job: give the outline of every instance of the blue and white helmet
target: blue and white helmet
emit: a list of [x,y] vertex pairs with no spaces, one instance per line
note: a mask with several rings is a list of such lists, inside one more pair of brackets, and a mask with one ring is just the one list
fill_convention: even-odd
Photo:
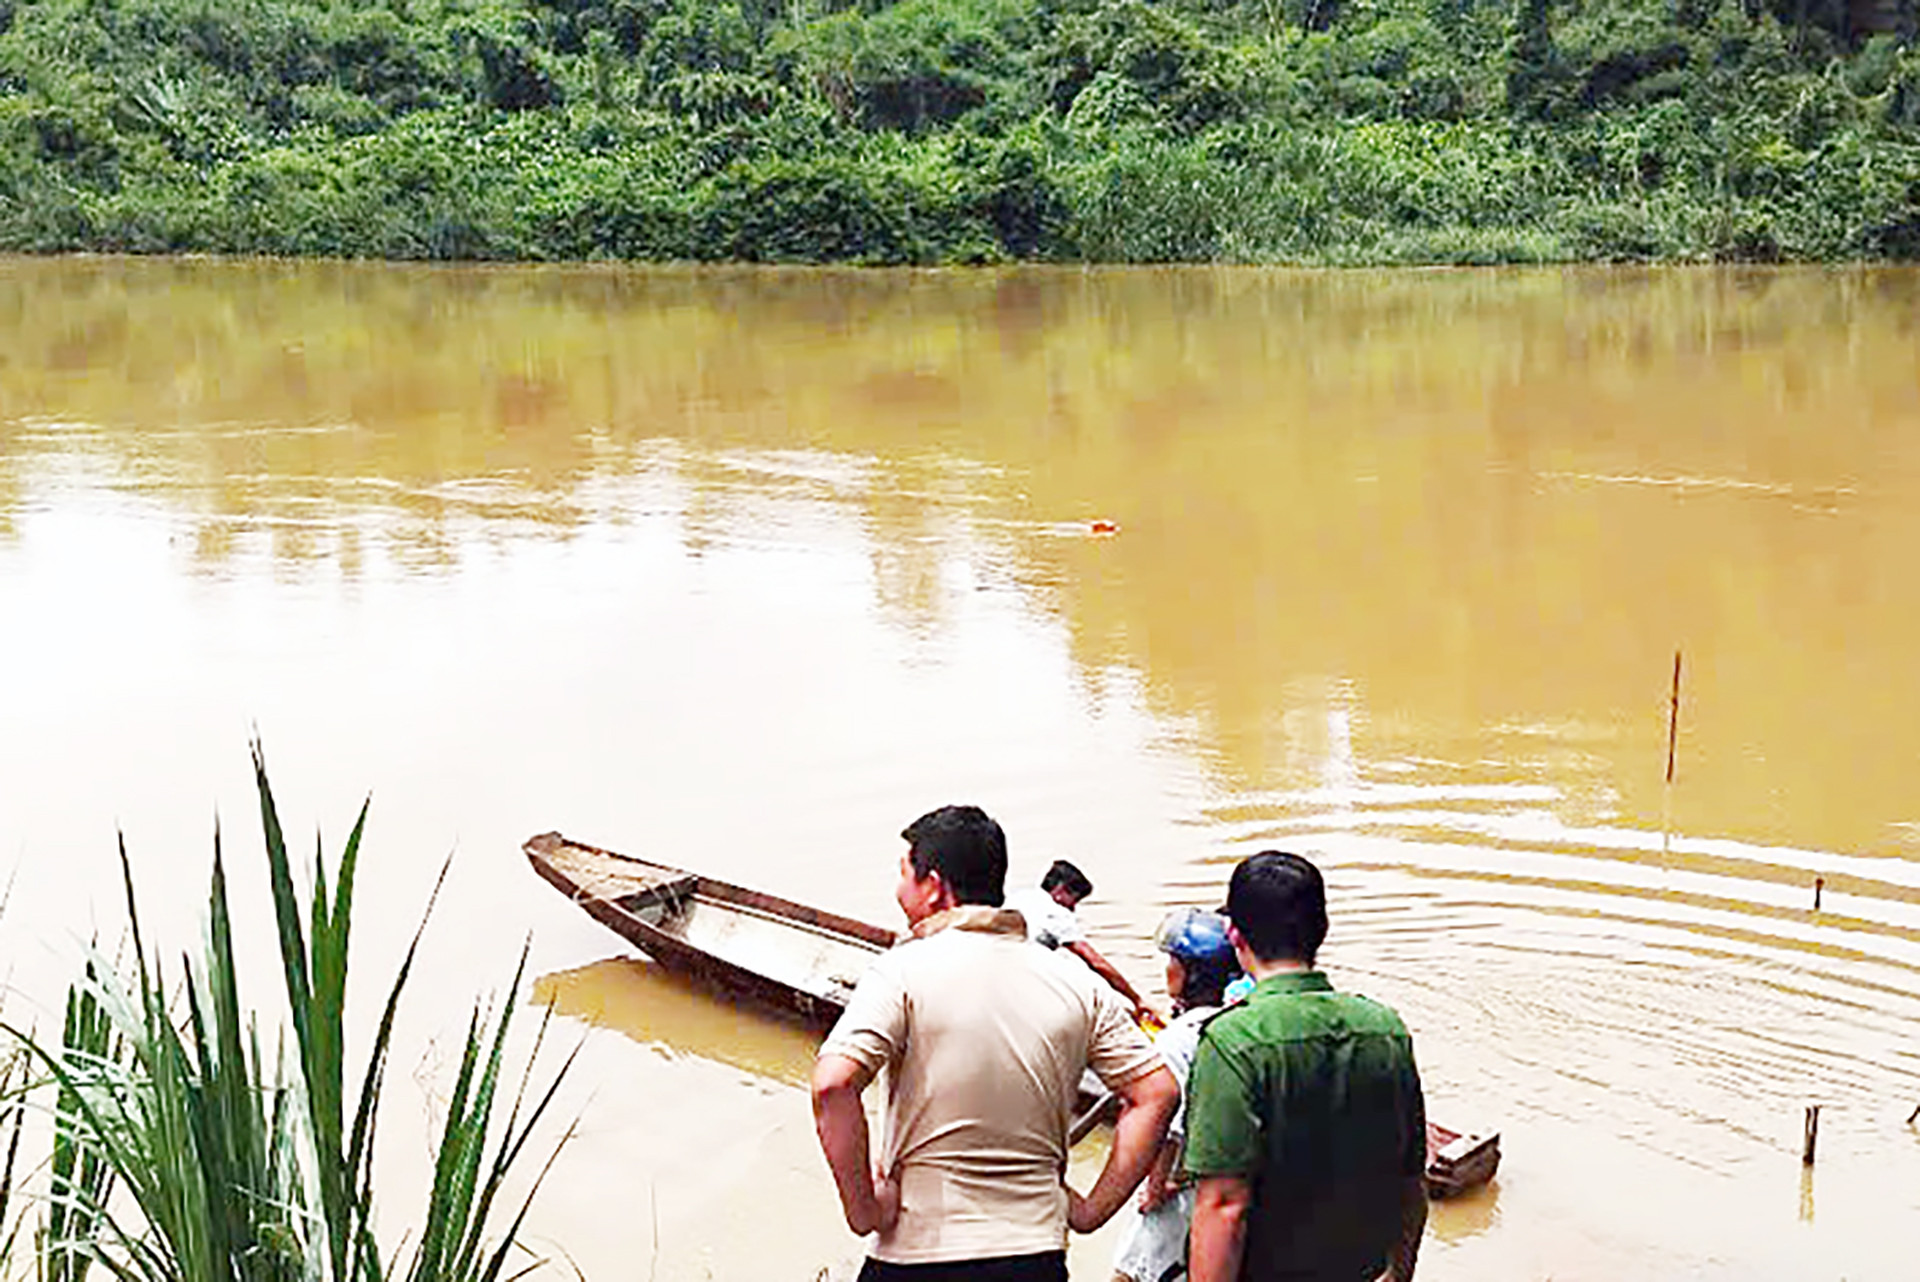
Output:
[[1186,964],[1224,968],[1231,971],[1238,969],[1234,948],[1228,936],[1228,920],[1220,913],[1192,907],[1176,909],[1163,920],[1155,934],[1155,947]]

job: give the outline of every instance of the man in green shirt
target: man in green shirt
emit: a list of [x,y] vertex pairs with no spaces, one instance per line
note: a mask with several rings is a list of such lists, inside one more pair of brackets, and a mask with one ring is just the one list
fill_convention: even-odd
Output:
[[1426,1218],[1424,1105],[1409,1034],[1392,1009],[1361,997],[1337,993],[1312,963],[1328,928],[1324,884],[1317,867],[1297,855],[1268,851],[1251,857],[1234,868],[1225,909],[1240,961],[1257,983],[1245,1001],[1212,1019],[1199,1042],[1188,1085],[1185,1170],[1198,1181],[1190,1242],[1190,1282],[1369,1282],[1382,1276],[1410,1282]]

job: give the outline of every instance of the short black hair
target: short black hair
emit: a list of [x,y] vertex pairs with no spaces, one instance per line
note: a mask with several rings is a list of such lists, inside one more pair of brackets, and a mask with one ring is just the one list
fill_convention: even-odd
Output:
[[909,843],[909,860],[916,876],[922,879],[937,870],[960,904],[1002,906],[1008,859],[1004,833],[1000,825],[976,805],[949,805],[924,814],[902,830],[901,836]]
[[1087,876],[1075,865],[1069,861],[1063,859],[1054,861],[1040,883],[1041,889],[1049,892],[1058,887],[1065,887],[1078,900],[1087,898],[1092,893],[1093,887]]
[[1230,878],[1225,912],[1253,954],[1263,961],[1298,961],[1312,964],[1328,930],[1324,880],[1316,866],[1298,854],[1270,850],[1255,854],[1236,866]]

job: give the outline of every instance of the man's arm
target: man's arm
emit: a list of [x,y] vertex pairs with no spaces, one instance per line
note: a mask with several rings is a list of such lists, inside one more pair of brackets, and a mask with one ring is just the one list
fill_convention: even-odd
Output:
[[1238,1282],[1245,1244],[1247,1215],[1251,1204],[1251,1184],[1244,1176],[1202,1176],[1197,1185],[1189,1242],[1189,1282]]
[[1406,1178],[1402,1186],[1400,1236],[1389,1258],[1387,1277],[1393,1282],[1412,1282],[1428,1212],[1425,1178],[1422,1174]]
[[1389,1259],[1386,1277],[1391,1282],[1412,1282],[1428,1212],[1425,1173],[1427,1158],[1427,1134],[1423,1091],[1415,1068],[1409,1039],[1407,1046],[1402,1087],[1407,1119],[1403,1139],[1400,1232]]
[[860,1095],[875,1073],[850,1057],[828,1053],[817,1059],[812,1078],[812,1100],[818,1136],[837,1188],[848,1227],[857,1235],[891,1228],[899,1216],[898,1188],[889,1180],[876,1180],[869,1159],[869,1128]]
[[1073,953],[1105,980],[1108,985],[1127,999],[1133,1007],[1136,1018],[1150,1014],[1158,1018],[1158,1014],[1140,995],[1114,966],[1087,941],[1081,940],[1063,945],[1065,950]]
[[1122,1111],[1116,1124],[1114,1142],[1096,1182],[1084,1197],[1069,1189],[1069,1225],[1075,1232],[1092,1233],[1111,1218],[1137,1186],[1156,1157],[1181,1093],[1169,1069],[1159,1066],[1113,1089],[1122,1101]]
[[1178,1190],[1178,1164],[1181,1147],[1180,1140],[1171,1134],[1161,1144],[1141,1186],[1139,1209],[1143,1212],[1155,1210],[1166,1203]]

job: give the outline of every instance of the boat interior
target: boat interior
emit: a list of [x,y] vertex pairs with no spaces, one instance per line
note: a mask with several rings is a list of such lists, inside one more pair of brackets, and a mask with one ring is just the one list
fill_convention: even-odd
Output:
[[566,843],[544,850],[546,859],[579,887],[579,893],[609,902],[640,923],[721,962],[842,1005],[873,958],[891,944],[891,936],[877,927],[843,920],[709,878]]
[[842,1005],[882,946],[776,912],[739,895],[732,886],[706,886],[701,878],[690,875],[623,898],[619,905],[654,928],[711,957]]

